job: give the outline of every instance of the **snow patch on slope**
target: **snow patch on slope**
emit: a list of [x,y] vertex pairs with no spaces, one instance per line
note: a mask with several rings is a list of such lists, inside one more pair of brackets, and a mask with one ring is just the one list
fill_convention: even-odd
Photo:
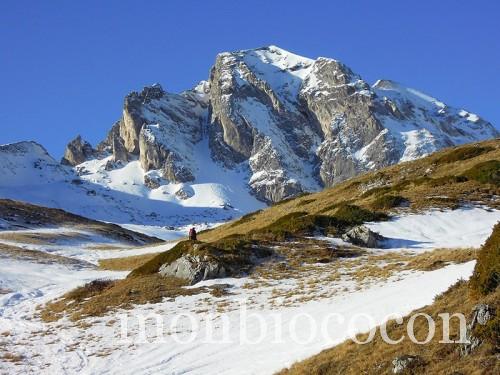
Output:
[[488,124],[478,116],[461,109],[451,107],[431,96],[389,80],[379,80],[371,88],[384,104],[388,105],[397,112],[392,116],[375,113],[381,122],[383,126],[387,128],[401,149],[401,157],[399,161],[407,161],[428,155],[442,148],[476,141],[480,141],[492,138],[497,135],[495,129],[484,125]]
[[500,210],[496,210],[479,207],[472,207],[446,211],[432,210],[422,214],[413,214],[397,217],[389,221],[366,224],[370,229],[388,238],[386,247],[391,249],[398,248],[408,248],[414,250],[425,251],[434,248],[453,248],[480,247],[490,235],[493,227],[500,219]]

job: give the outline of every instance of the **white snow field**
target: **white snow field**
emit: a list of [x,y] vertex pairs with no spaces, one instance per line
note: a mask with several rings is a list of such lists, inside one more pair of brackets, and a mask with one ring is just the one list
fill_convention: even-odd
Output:
[[[85,319],[85,324],[75,324],[65,319],[52,323],[44,323],[36,317],[36,306],[52,299],[77,286],[94,279],[124,277],[126,273],[102,271],[81,267],[36,264],[19,260],[0,258],[0,288],[9,291],[0,297],[0,330],[2,350],[22,356],[19,363],[0,361],[0,372],[12,374],[159,374],[269,374],[343,341],[354,333],[363,332],[384,322],[389,314],[405,314],[432,302],[433,298],[458,280],[470,278],[475,262],[453,265],[429,272],[403,272],[394,277],[359,288],[353,287],[352,281],[344,279],[334,282],[338,292],[330,297],[286,306],[277,306],[271,303],[273,286],[245,287],[254,281],[251,277],[218,279],[199,283],[194,287],[227,284],[230,294],[218,298],[206,293],[180,297],[155,304],[139,305],[130,310],[118,311],[102,317]],[[477,207],[446,211],[430,211],[425,214],[402,216],[391,221],[369,225],[384,235],[398,240],[393,251],[428,250],[435,247],[480,246],[489,235],[493,226],[500,218],[500,212]],[[139,315],[150,316],[144,323],[146,336],[140,337]],[[87,258],[75,251],[64,255],[94,261],[100,257],[94,254]],[[293,280],[279,280],[279,286],[294,288]],[[346,321],[340,322],[332,314],[340,314]],[[163,327],[159,325],[154,314],[159,314]],[[260,331],[264,325],[268,331]],[[243,309],[242,301],[248,302]]]
[[366,224],[369,228],[389,239],[386,243],[386,247],[390,249],[407,248],[417,251],[424,251],[434,248],[451,248],[480,247],[484,241],[491,233],[491,229],[500,219],[500,211],[481,207],[471,207],[448,211],[431,210],[423,214],[415,214],[397,217],[391,221]]

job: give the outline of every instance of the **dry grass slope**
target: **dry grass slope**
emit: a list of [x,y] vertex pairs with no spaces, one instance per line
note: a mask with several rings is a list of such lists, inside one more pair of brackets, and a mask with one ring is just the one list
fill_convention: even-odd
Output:
[[[355,205],[361,208],[390,212],[400,209],[419,211],[432,207],[455,208],[464,203],[471,202],[481,203],[493,207],[500,208],[500,201],[496,198],[500,193],[499,181],[500,157],[500,140],[496,139],[475,144],[470,144],[443,150],[421,159],[388,167],[375,172],[370,172],[351,179],[318,193],[301,196],[295,199],[284,201],[265,210],[247,215],[239,220],[199,234],[202,241],[213,241],[228,235],[245,234],[265,228],[285,216],[293,213],[302,212],[308,215],[330,215],[341,205]],[[409,205],[408,209],[403,207]]]
[[479,253],[478,259],[471,282],[473,289],[484,295],[494,291],[500,284],[500,223],[497,223],[493,231],[493,233],[487,241]]
[[113,258],[103,259],[99,260],[99,268],[104,270],[119,271],[129,271],[134,269],[140,267],[152,259],[158,254],[153,253],[151,254],[147,254],[131,256],[127,257]]
[[[459,344],[440,344],[442,328],[442,320],[438,317],[438,313],[450,313],[461,312],[467,314],[470,320],[470,314],[474,306],[478,303],[486,303],[496,307],[498,312],[500,305],[500,290],[484,298],[476,299],[470,295],[468,283],[460,282],[438,297],[432,305],[416,311],[426,313],[433,317],[436,323],[436,334],[433,340],[425,345],[418,345],[408,339],[406,331],[407,317],[402,325],[392,322],[387,323],[388,336],[396,341],[399,337],[407,336],[399,345],[389,345],[383,340],[378,329],[373,342],[363,345],[359,345],[349,340],[331,349],[326,350],[315,356],[280,372],[279,375],[348,375],[371,374],[392,374],[392,360],[396,357],[404,354],[417,355],[423,358],[425,365],[414,370],[412,374],[465,374],[469,375],[498,374],[500,369],[495,346],[498,344],[491,340],[487,340],[471,355],[463,357],[459,355]],[[415,320],[415,337],[422,342],[426,337],[428,332],[427,321],[423,318]],[[458,319],[450,320],[450,339],[455,340],[459,339]],[[357,339],[362,340],[366,339],[367,335],[359,335]]]
[[137,304],[157,303],[166,298],[173,298],[183,295],[191,295],[200,293],[201,289],[197,288],[187,289],[183,288],[186,284],[181,280],[173,278],[165,278],[158,275],[149,275],[131,279],[117,280],[96,280],[73,290],[64,295],[59,299],[49,303],[42,307],[40,316],[45,322],[56,321],[66,315],[73,321],[88,317],[102,316],[108,312],[118,308],[128,309]]

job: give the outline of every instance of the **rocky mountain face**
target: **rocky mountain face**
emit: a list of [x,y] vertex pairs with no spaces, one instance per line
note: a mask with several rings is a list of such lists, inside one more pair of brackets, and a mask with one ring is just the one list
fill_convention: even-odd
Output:
[[[155,189],[166,184],[195,183],[207,158],[229,170],[246,171],[248,188],[258,199],[267,202],[275,202],[302,192],[328,187],[362,172],[421,157],[444,147],[496,137],[500,134],[490,123],[467,111],[453,108],[429,96],[391,81],[381,80],[371,86],[341,62],[329,58],[307,59],[274,46],[219,54],[210,72],[210,77],[191,90],[178,94],[168,93],[157,84],[126,96],[122,116],[112,127],[104,141],[95,150],[79,137],[68,144],[63,161],[74,166],[90,159],[111,157],[106,167],[112,169],[134,160],[140,160],[146,186]],[[200,152],[202,140],[207,140],[208,148]]]

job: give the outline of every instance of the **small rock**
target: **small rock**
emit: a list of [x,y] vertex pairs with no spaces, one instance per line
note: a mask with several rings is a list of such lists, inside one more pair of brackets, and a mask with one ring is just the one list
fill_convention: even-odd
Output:
[[412,355],[404,355],[396,357],[392,362],[393,366],[393,374],[404,374],[407,370],[411,370],[419,366],[423,365],[423,361],[421,357]]
[[492,318],[494,315],[495,317],[495,312],[493,308],[486,304],[479,304],[474,307],[473,312],[473,318],[471,324],[473,329],[476,324],[479,324],[483,326],[487,324]]
[[112,160],[108,160],[105,165],[104,169],[107,171],[110,171],[114,169],[115,168],[115,164]]
[[191,198],[193,195],[194,197],[194,191],[191,187],[187,186],[184,186],[175,192],[175,195],[180,199],[185,200]]
[[144,185],[150,189],[152,190],[155,189],[159,188],[161,185],[161,177],[152,175],[150,174],[145,174],[144,177]]

